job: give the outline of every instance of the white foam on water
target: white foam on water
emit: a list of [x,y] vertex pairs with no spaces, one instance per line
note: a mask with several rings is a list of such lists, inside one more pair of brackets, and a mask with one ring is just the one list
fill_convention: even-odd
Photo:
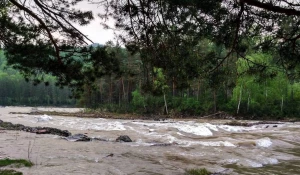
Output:
[[272,140],[271,142],[270,138],[261,138],[263,139],[256,140],[256,145],[260,147],[265,147],[266,148],[271,146],[272,144]]
[[34,118],[38,121],[36,122],[47,122],[53,120],[53,117],[49,116],[45,114],[44,115],[36,117]]
[[245,158],[239,159],[240,158],[227,159],[223,161],[221,161],[221,163],[225,163],[232,164],[236,163],[236,164],[245,166],[250,167],[258,168],[259,167],[263,167],[264,165],[273,164],[278,164],[278,160],[275,158],[266,157],[262,156],[257,156],[253,159],[243,159]]
[[[146,135],[149,137],[155,137],[155,140],[159,140],[159,142],[164,143],[169,143],[179,145],[185,147],[193,146],[198,145],[207,146],[220,147],[224,146],[225,147],[235,147],[237,146],[228,141],[195,141],[191,140],[179,139],[176,137],[170,134],[165,134],[167,133],[162,134],[155,132],[144,132],[143,136],[144,135]],[[141,139],[137,141],[138,145],[148,146],[148,143],[144,143]],[[184,136],[179,132],[176,133],[179,135]]]
[[134,143],[133,142],[131,146],[149,146],[153,145],[153,144],[145,142],[141,139],[137,139]]
[[205,136],[212,136],[213,134],[206,126],[200,125],[178,125],[176,126],[175,126],[178,130],[183,132],[192,134],[196,135]]
[[58,123],[56,124],[59,125],[75,129],[84,130],[96,130],[111,131],[115,130],[119,131],[123,131],[127,129],[125,128],[124,124],[125,122],[105,120],[101,119],[80,119],[78,118],[74,119],[64,118],[60,118],[62,119],[57,119]]
[[211,130],[215,131],[219,131],[216,125],[211,124],[209,123],[205,123],[205,126]]
[[289,124],[291,125],[285,125],[289,128],[300,128],[300,123],[298,121],[297,123]]
[[185,135],[179,132],[176,133],[181,136],[185,136]]
[[237,146],[231,143],[232,142],[224,141],[194,141],[186,140],[176,139],[178,138],[171,136],[166,137],[169,139],[169,143],[174,143],[178,144],[182,146],[193,146],[197,145],[208,146],[218,147],[222,146],[229,147],[235,147]]
[[246,131],[245,127],[237,126],[223,125],[219,125],[218,127],[228,132],[241,132]]
[[240,160],[236,158],[231,158],[233,159],[229,159],[221,160],[220,163],[227,164],[234,164],[238,162]]
[[279,161],[275,158],[264,158],[263,160],[262,158],[262,163],[265,164],[278,164]]
[[176,137],[169,135],[166,137],[169,141],[169,143],[172,143],[177,142],[178,139]]
[[[254,125],[250,127],[238,126],[222,125],[218,125],[217,127],[224,130],[228,132],[241,132],[256,131],[262,131],[267,128],[265,127],[268,125]],[[270,127],[272,127],[271,125]]]
[[141,125],[150,129],[156,128],[159,129],[165,128],[163,129],[173,128],[178,129],[176,130],[191,134],[202,136],[212,136],[213,134],[210,129],[211,128],[214,130],[218,129],[217,128],[210,124],[204,123],[205,124],[200,123],[196,123],[192,121],[187,121],[189,122],[183,122],[169,123],[163,122],[165,123],[155,122],[150,123],[148,122],[134,122],[133,124],[137,125]]
[[209,142],[199,142],[200,145],[207,146],[214,146],[217,147],[215,146],[219,147],[218,146],[233,147],[237,147],[235,145],[227,141],[214,141],[216,142],[211,141]]
[[123,124],[123,123],[117,121],[115,122],[109,122],[105,123],[97,124],[97,126],[91,129],[102,130],[108,131],[112,130],[116,130],[121,131],[127,130],[126,129]]
[[247,164],[251,166],[252,167],[256,168],[260,167],[264,167],[262,166],[264,165],[258,162],[256,162],[252,160],[246,160]]
[[149,132],[154,132],[156,130],[153,129],[149,129]]

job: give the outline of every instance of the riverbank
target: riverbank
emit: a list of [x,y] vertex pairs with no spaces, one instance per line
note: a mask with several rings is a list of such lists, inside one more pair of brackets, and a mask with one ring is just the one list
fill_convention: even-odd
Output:
[[[38,115],[61,116],[69,117],[92,118],[102,118],[111,119],[134,120],[146,120],[163,121],[169,119],[182,119],[186,120],[191,119],[197,119],[220,120],[258,120],[258,118],[256,117],[250,116],[246,116],[232,115],[222,111],[213,114],[202,116],[195,116],[173,115],[166,115],[144,114],[140,114],[128,113],[124,114],[120,113],[113,113],[100,111],[96,110],[86,109],[80,108],[80,110],[75,112],[69,112],[50,110],[37,110],[37,108],[34,108],[35,110],[28,112],[11,112],[11,114],[15,114]],[[280,122],[299,122],[300,120],[300,119],[296,118],[276,118],[266,117],[264,118],[260,118],[259,120],[264,122],[267,123],[265,124],[275,122],[273,123]],[[240,125],[238,124],[238,122],[236,126]],[[54,109],[52,108],[47,108],[50,109]]]

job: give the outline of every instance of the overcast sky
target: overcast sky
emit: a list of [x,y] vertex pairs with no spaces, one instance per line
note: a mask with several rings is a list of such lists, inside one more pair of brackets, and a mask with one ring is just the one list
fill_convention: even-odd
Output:
[[[114,36],[114,32],[115,31],[111,30],[104,29],[100,23],[102,22],[97,15],[99,13],[104,11],[103,8],[98,6],[94,4],[90,4],[84,1],[85,2],[80,3],[77,8],[84,11],[91,10],[93,11],[95,19],[89,25],[85,26],[80,26],[76,25],[79,30],[83,33],[85,34],[95,43],[105,44],[108,41],[115,41]],[[106,20],[106,24],[110,26],[110,27],[114,27],[114,23],[112,20],[108,20],[107,22]]]

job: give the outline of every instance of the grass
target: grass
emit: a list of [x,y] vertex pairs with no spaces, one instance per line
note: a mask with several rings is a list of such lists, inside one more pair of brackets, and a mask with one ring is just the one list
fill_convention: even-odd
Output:
[[185,175],[209,175],[213,174],[204,168],[200,169],[192,169],[186,170]]
[[[24,167],[29,167],[33,166],[33,163],[27,160],[23,159],[11,159],[5,158],[7,159],[0,159],[0,167],[4,167],[6,166],[13,165],[18,168],[19,167],[26,166]],[[24,175],[22,174],[24,173],[20,172],[13,170],[4,169],[0,169],[0,175]]]
[[0,175],[23,175],[23,173],[22,172],[18,172],[14,170],[10,170],[2,169],[4,170],[0,170]]
[[27,160],[23,159],[11,159],[5,158],[7,159],[0,159],[0,167],[2,167],[10,165],[16,165],[16,167],[20,167],[22,166],[29,167],[33,166],[33,163]]

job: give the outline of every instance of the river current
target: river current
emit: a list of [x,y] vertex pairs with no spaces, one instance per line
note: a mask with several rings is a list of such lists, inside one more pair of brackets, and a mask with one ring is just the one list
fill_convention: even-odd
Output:
[[[180,175],[184,173],[186,169],[199,168],[205,168],[213,172],[220,172],[230,174],[290,174],[300,174],[300,122],[288,122],[276,124],[263,124],[246,127],[224,125],[230,120],[216,120],[200,119],[153,121],[141,120],[123,120],[95,118],[84,118],[40,115],[10,114],[10,112],[29,112],[37,110],[42,111],[49,110],[67,112],[77,112],[83,109],[73,108],[42,108],[20,107],[6,107],[0,109],[0,120],[31,126],[52,127],[67,130],[74,134],[81,133],[93,138],[99,139],[89,142],[72,142],[55,135],[40,135],[18,131],[0,131],[0,158],[8,157],[29,159],[36,165],[31,168],[20,168],[19,170],[28,175],[77,174],[101,174],[105,175],[146,174]],[[134,141],[130,143],[114,142],[119,135],[127,135]]]

